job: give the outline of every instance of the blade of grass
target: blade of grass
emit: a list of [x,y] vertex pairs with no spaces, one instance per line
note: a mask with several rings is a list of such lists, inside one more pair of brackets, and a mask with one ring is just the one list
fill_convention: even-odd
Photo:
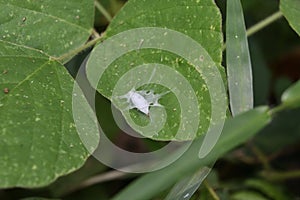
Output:
[[226,31],[226,53],[227,71],[229,88],[230,101],[230,105],[233,117],[237,115],[253,108],[253,97],[252,74],[252,70],[249,50],[245,25],[244,20],[243,12],[240,0],[231,0],[227,2],[227,8]]

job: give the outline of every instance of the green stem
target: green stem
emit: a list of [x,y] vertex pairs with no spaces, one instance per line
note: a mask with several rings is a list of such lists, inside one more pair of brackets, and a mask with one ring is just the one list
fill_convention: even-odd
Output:
[[250,144],[251,146],[251,148],[253,152],[261,163],[262,163],[263,167],[267,170],[271,170],[271,167],[269,163],[268,159],[262,151],[256,146],[252,144]]
[[288,108],[285,104],[282,104],[278,106],[273,108],[270,110],[269,109],[269,113],[272,117],[273,116],[277,113],[285,110]]
[[214,200],[220,200],[220,199],[216,193],[206,180],[204,180],[204,184],[207,189],[209,192],[211,196]]
[[109,21],[107,22],[111,22],[112,18],[112,17],[106,9],[101,5],[99,1],[95,0],[94,5],[95,3],[96,8],[98,9],[100,13],[102,13],[104,17]]
[[60,62],[64,62],[65,60],[74,56],[88,48],[92,46],[93,46],[100,41],[104,40],[103,39],[103,35],[99,36],[101,37],[96,37],[96,38],[86,43],[85,45],[81,46],[78,48],[59,57],[55,58],[52,58],[55,60]]
[[272,171],[263,171],[261,174],[263,177],[269,180],[274,181],[282,181],[290,179],[296,179],[300,178],[300,170],[295,170],[293,171],[284,172]]
[[281,11],[277,11],[277,12],[266,18],[253,26],[248,29],[247,30],[247,35],[248,37],[261,30],[269,25],[282,17],[283,15]]
[[[273,14],[261,21],[254,25],[248,29],[246,31],[247,37],[249,37],[259,31],[266,27],[277,20],[279,19],[284,15],[280,12],[282,11],[277,11],[277,12]],[[224,44],[222,48],[222,51],[225,51],[226,49],[226,44]]]

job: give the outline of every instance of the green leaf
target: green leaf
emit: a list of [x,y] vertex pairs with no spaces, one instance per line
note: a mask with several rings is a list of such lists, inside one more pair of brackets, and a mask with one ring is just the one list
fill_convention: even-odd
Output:
[[130,29],[144,27],[162,27],[167,28],[181,32],[191,37],[198,42],[204,47],[215,62],[220,64],[222,60],[222,43],[221,20],[221,13],[213,0],[189,0],[185,1],[175,0],[171,1],[147,0],[131,0],[126,4],[110,24],[107,30],[107,35],[108,37]]
[[234,200],[251,200],[249,199],[254,200],[268,200],[268,199],[259,193],[258,192],[246,191],[239,191],[241,192],[237,192],[231,196],[231,199]]
[[[131,0],[123,8],[113,20],[107,30],[106,34],[108,39],[94,49],[87,64],[87,76],[93,87],[97,88],[98,92],[110,100],[122,113],[129,125],[144,136],[158,140],[188,140],[207,132],[211,123],[224,121],[227,104],[227,99],[223,81],[225,75],[224,70],[221,66],[222,48],[221,15],[215,3],[211,0],[196,1],[192,0],[187,1]],[[154,91],[154,94],[165,94],[158,99],[161,107],[155,106],[150,107],[149,117],[137,109],[131,109],[122,97],[126,96],[133,89],[140,91]],[[217,104],[220,109],[215,112],[213,105]],[[207,72],[213,70],[212,74]],[[191,120],[181,120],[186,118]]]
[[299,36],[300,34],[300,23],[299,18],[300,20],[300,2],[297,0],[280,0],[280,9],[283,14],[288,21],[291,27],[296,31]]
[[241,113],[253,108],[253,97],[252,74],[252,70],[247,38],[242,6],[241,5],[240,0],[231,0],[227,1],[226,32],[226,53],[227,73],[228,79],[230,99],[230,105],[233,116],[235,116]]
[[0,180],[1,178],[0,187],[10,187],[15,186],[30,187],[34,187],[48,184],[59,176],[74,170],[82,165],[88,155],[81,143],[77,134],[72,114],[72,97],[73,79],[62,65],[54,61],[52,61],[46,56],[36,51],[1,42],[0,43],[0,87],[8,89],[7,93],[0,92],[0,133],[1,137],[0,148]]
[[0,0],[0,6],[2,11],[0,13],[0,40],[16,44],[24,47],[28,47],[43,51],[44,52],[51,56],[59,56],[80,46],[86,41],[92,32],[93,22],[93,15],[94,9],[92,0],[84,1],[77,0],[71,1],[46,0],[36,1],[9,0]]
[[246,181],[246,185],[257,190],[262,192],[262,193],[275,200],[284,200],[288,199],[288,198],[284,192],[283,194],[283,190],[280,187],[269,182],[264,180],[255,179],[251,179]]
[[183,200],[181,199],[187,200],[191,198],[192,196],[197,190],[203,181],[211,171],[211,168],[207,167],[202,167],[204,168],[199,169],[193,174],[190,176],[185,177],[179,182],[174,186],[168,195],[165,200]]
[[300,106],[300,81],[298,81],[298,82],[294,84],[285,91],[282,96],[281,100],[283,105],[287,107],[294,108],[296,108]]
[[93,1],[82,2],[78,0],[66,2],[58,1],[28,1],[14,0],[4,1],[0,0],[0,5],[2,9],[0,16],[0,86],[1,90],[0,97],[0,153],[0,188],[17,187],[37,187],[47,185],[58,177],[81,167],[89,155],[81,142],[77,133],[72,113],[72,93],[74,81],[62,64],[54,60],[50,56],[60,56],[83,44],[89,36],[93,19]]
[[138,200],[143,200],[152,199],[154,196],[167,189],[183,177],[201,167],[206,166],[213,162],[218,158],[235,147],[243,143],[249,139],[262,128],[268,124],[270,120],[270,117],[267,111],[266,107],[260,107],[247,112],[235,118],[227,120],[226,122],[221,136],[211,152],[205,157],[201,159],[198,158],[199,147],[201,146],[204,137],[201,137],[195,141],[187,152],[175,162],[169,166],[158,171],[152,172],[143,176],[135,181],[116,196],[112,200],[121,200],[125,199]]

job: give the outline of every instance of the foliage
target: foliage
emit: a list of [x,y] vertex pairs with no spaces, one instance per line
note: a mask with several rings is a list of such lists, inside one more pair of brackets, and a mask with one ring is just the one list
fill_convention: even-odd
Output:
[[[119,0],[73,1],[44,0],[38,1],[0,0],[2,10],[0,14],[0,89],[0,138],[0,199],[132,199],[213,199],[291,199],[300,195],[293,187],[300,183],[297,179],[300,175],[297,158],[300,127],[297,122],[300,104],[299,60],[300,8],[299,0],[282,0],[278,3],[271,2],[230,0],[226,2],[209,0],[131,0],[127,2]],[[124,136],[123,129],[115,122],[112,104],[121,114],[123,122],[146,138],[138,140],[132,150],[136,152],[159,149],[174,141],[190,143],[189,148],[173,163],[161,169],[145,174],[134,175],[116,171],[99,163],[90,156],[104,139],[96,134],[100,127],[119,147],[132,147],[133,137]],[[144,95],[144,104],[155,95],[162,94],[154,106],[149,104],[149,115],[123,105],[122,97],[130,91]],[[212,133],[217,139],[213,145],[205,146]],[[99,184],[105,181],[115,180],[119,177],[126,178],[115,183]],[[247,29],[245,28],[262,18],[266,18]],[[138,72],[138,76],[129,75],[132,69]],[[189,85],[188,90],[180,86],[183,82]],[[283,37],[271,33],[280,30]],[[138,163],[146,170],[148,164]],[[273,48],[274,40],[278,41],[278,46]],[[296,178],[296,184],[287,181]],[[133,171],[135,166],[125,166]],[[116,159],[107,154],[108,160]],[[174,159],[170,153],[166,159]],[[268,17],[265,13],[273,13]],[[144,71],[139,71],[142,65]]]

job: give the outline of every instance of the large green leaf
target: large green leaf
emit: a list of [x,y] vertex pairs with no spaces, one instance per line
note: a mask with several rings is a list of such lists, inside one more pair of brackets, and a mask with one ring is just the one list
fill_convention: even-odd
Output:
[[63,66],[56,62],[51,60],[46,56],[36,51],[2,42],[0,42],[0,66],[1,76],[0,88],[7,88],[7,93],[1,92],[0,95],[0,133],[1,137],[0,148],[0,187],[22,186],[31,187],[43,185],[47,184],[52,181],[57,177],[66,173],[72,171],[82,165],[87,156],[87,152],[82,145],[77,134],[72,114],[72,96],[73,80]]
[[283,14],[288,21],[291,27],[300,35],[300,1],[298,0],[280,0],[280,9]]
[[228,79],[230,99],[230,105],[233,116],[237,115],[243,112],[253,108],[253,100],[252,77],[252,70],[250,57],[247,38],[246,34],[246,30],[244,20],[243,11],[240,0],[231,0],[227,1],[226,32],[226,55],[227,71]]
[[[211,0],[194,1],[190,0],[186,1],[132,0],[127,3],[110,24],[106,33],[108,39],[94,48],[87,65],[87,76],[92,85],[104,96],[112,101],[115,106],[121,110],[128,123],[136,130],[147,137],[159,140],[184,140],[191,139],[207,132],[210,124],[224,121],[226,106],[226,94],[223,82],[225,76],[224,69],[220,67],[222,51],[221,15],[215,3]],[[128,104],[118,98],[129,93],[133,88],[137,90],[152,91],[156,94],[165,94],[158,100],[162,107],[150,107],[149,117],[136,109],[128,109]]]
[[59,1],[26,1],[16,0],[4,1],[0,0],[0,5],[2,9],[0,16],[0,86],[1,90],[0,97],[0,164],[0,187],[4,188],[17,186],[24,187],[36,187],[48,184],[58,177],[79,168],[89,156],[78,136],[72,114],[72,92],[74,81],[62,64],[50,58],[49,56],[60,56],[83,44],[87,39],[92,27],[93,13],[93,1],[87,1],[83,2],[79,0],[63,2]]
[[[215,4],[213,0],[191,0],[183,1],[175,0],[171,1],[147,0],[131,0],[126,4],[110,24],[107,30],[107,36],[111,36],[130,29],[144,27],[161,27],[179,31],[191,37],[198,42],[204,47],[215,62],[220,64],[222,60],[222,43],[221,20],[221,14],[218,8]],[[180,41],[173,41],[176,43]]]
[[83,44],[91,34],[93,25],[93,0],[83,1],[78,0],[72,1],[43,0],[37,1],[9,0],[0,0],[0,5],[1,9],[0,16],[0,40],[40,50],[52,56],[59,56]]
[[203,141],[203,137],[201,137],[193,143],[189,150],[179,159],[171,165],[158,171],[152,172],[139,178],[115,197],[114,200],[121,200],[125,199],[138,200],[144,200],[153,199],[154,196],[167,189],[183,177],[199,168],[210,164],[230,150],[246,141],[254,135],[262,128],[269,123],[270,117],[265,107],[260,107],[233,118],[226,121],[222,134],[214,148],[206,157],[199,159],[198,155],[199,149]]

